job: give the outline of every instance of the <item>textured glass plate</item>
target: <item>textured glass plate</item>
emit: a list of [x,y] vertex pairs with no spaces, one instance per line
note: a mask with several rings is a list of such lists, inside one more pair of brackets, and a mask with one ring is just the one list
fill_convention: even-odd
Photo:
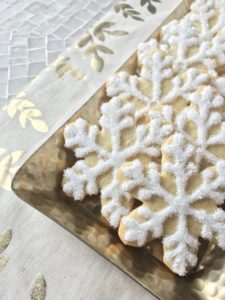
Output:
[[[206,243],[202,243],[199,254],[199,263],[194,273],[182,278],[170,272],[162,262],[162,249],[159,241],[151,242],[148,247],[142,249],[130,247],[123,245],[119,239],[116,231],[110,228],[103,218],[101,217],[99,196],[93,197],[89,197],[83,202],[75,202],[64,195],[61,188],[62,174],[65,168],[74,164],[75,160],[72,151],[68,151],[64,148],[63,131],[65,124],[43,145],[34,153],[18,171],[12,183],[12,187],[16,194],[28,203],[59,224],[79,238],[122,270],[159,298],[164,299],[207,299],[214,296],[217,300],[218,293],[225,283],[225,253],[216,248],[211,246]],[[102,102],[107,100],[104,85],[67,123],[75,120],[81,116],[91,123],[96,123],[100,115],[99,108]],[[132,55],[121,69],[135,74],[136,68],[136,55]],[[182,16],[187,10],[189,1],[184,1],[182,5],[177,9],[169,19]],[[224,290],[221,296],[225,296]],[[157,35],[158,31],[154,33]]]

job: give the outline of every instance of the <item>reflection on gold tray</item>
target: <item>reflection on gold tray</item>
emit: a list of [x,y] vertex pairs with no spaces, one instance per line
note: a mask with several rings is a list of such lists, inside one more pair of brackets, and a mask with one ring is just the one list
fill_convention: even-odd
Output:
[[[162,262],[162,249],[159,241],[151,242],[148,247],[142,249],[138,248],[134,248],[123,245],[119,239],[116,231],[112,230],[101,216],[99,196],[93,197],[89,197],[83,202],[75,202],[71,199],[65,196],[61,189],[62,173],[65,168],[73,165],[75,159],[72,153],[64,148],[63,131],[65,124],[35,153],[26,162],[18,171],[13,181],[12,187],[16,194],[28,203],[61,225],[90,246],[126,273],[159,298],[171,300],[172,299],[207,299],[212,296],[216,299],[225,299],[225,253],[216,247],[211,246],[206,243],[202,243],[199,254],[199,264],[195,272],[184,278],[172,274]],[[81,116],[91,123],[96,123],[100,116],[100,112],[99,108],[102,102],[107,101],[107,97],[105,93],[104,85],[67,123],[75,120]],[[186,13],[190,4],[191,0],[185,0],[165,22],[176,17],[180,17]],[[133,75],[136,70],[136,55],[134,54],[124,65],[121,69],[127,71]],[[157,36],[158,30],[153,35]]]

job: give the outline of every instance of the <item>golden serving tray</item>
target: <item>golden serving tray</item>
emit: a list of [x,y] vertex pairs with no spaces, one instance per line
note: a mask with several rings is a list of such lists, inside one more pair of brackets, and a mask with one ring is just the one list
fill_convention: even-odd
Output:
[[[64,124],[53,136],[32,155],[18,171],[12,183],[12,188],[16,194],[26,202],[59,224],[79,238],[99,253],[134,279],[149,291],[161,299],[169,300],[176,299],[190,300],[195,299],[208,299],[208,297],[219,299],[220,293],[225,300],[225,253],[218,248],[211,246],[206,243],[202,243],[199,254],[199,264],[194,273],[186,277],[180,277],[172,273],[162,262],[162,249],[159,241],[151,242],[148,247],[141,249],[123,245],[118,236],[117,232],[110,228],[103,218],[101,217],[99,196],[91,197],[86,197],[85,202],[74,202],[73,199],[66,197],[61,188],[62,174],[65,168],[74,164],[75,160],[73,153],[64,148],[63,130],[66,124]],[[89,100],[67,123],[69,123],[80,117],[84,118],[90,123],[95,124],[99,118],[100,114],[100,105],[107,99],[104,86],[95,94]],[[174,18],[178,18],[186,13],[192,1],[185,0],[164,23]],[[133,54],[120,70],[127,71],[133,75],[136,71],[136,54]],[[151,37],[158,35],[160,29],[157,29]]]

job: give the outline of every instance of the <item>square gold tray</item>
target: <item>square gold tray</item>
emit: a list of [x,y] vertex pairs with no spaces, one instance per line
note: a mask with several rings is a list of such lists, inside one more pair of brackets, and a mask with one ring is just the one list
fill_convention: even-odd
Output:
[[[103,102],[108,100],[103,86],[100,90],[96,92],[82,108],[70,119],[32,155],[18,171],[13,181],[12,186],[15,193],[26,202],[59,224],[79,238],[139,283],[149,291],[161,299],[169,300],[178,299],[208,299],[209,296],[216,300],[223,283],[225,284],[225,253],[220,250],[203,242],[199,256],[199,264],[195,273],[183,278],[175,275],[162,263],[162,252],[161,245],[159,241],[152,242],[148,247],[141,249],[134,248],[123,245],[119,239],[117,232],[111,229],[101,216],[99,196],[93,197],[87,197],[84,202],[75,202],[71,199],[65,196],[61,189],[62,173],[65,168],[74,164],[75,158],[72,153],[64,148],[63,130],[66,124],[72,122],[81,116],[91,123],[95,124],[99,118],[100,114],[100,106]],[[179,18],[186,13],[192,0],[185,0],[164,23],[175,17]],[[120,70],[127,71],[133,75],[136,71],[136,53],[127,60]],[[151,37],[159,34],[158,28]],[[225,297],[225,290],[222,295]]]

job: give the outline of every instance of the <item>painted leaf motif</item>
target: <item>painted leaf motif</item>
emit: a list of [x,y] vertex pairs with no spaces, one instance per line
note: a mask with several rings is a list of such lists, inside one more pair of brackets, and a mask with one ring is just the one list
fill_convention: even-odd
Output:
[[43,120],[35,119],[31,119],[30,122],[31,120],[32,127],[36,129],[36,130],[40,132],[45,133],[49,131],[49,129],[47,125]]
[[96,48],[97,49],[102,52],[108,54],[113,54],[113,51],[110,49],[106,47],[101,45],[97,45]]
[[12,118],[14,117],[17,111],[21,111],[25,108],[34,107],[35,105],[30,101],[26,99],[12,99],[7,106],[6,106],[4,110],[6,110],[9,116]]
[[25,100],[21,99],[22,100],[19,100],[20,105],[19,103],[18,107],[20,110],[21,110],[25,108],[28,108],[35,107],[34,103],[33,103],[29,100],[25,99]]
[[120,10],[120,5],[116,5],[114,8],[114,10],[117,14]]
[[[103,22],[94,27],[94,28],[92,32],[87,34],[82,38],[80,40],[75,47],[79,48],[83,48],[82,52],[81,52],[83,60],[84,59],[86,59],[90,57],[90,65],[92,69],[99,72],[103,70],[104,64],[104,60],[101,53],[108,55],[112,55],[114,53],[113,50],[101,44],[99,44],[99,41],[104,42],[106,39],[108,35],[115,36],[123,36],[128,34],[128,32],[121,30],[109,30],[109,28],[116,24],[113,22]],[[140,14],[135,12],[134,16]],[[130,5],[128,8],[131,9]],[[83,80],[83,75],[82,78]]]
[[20,158],[23,154],[25,152],[21,150],[17,150],[13,152],[12,152],[10,156],[11,162],[11,164],[13,164],[20,159]]
[[38,274],[32,285],[31,294],[30,293],[31,300],[45,300],[46,296],[46,282],[44,276],[42,274]]
[[128,14],[139,15],[139,12],[136,11],[132,9],[128,10],[127,11]]
[[85,59],[93,53],[95,48],[94,46],[89,46],[91,47],[87,47],[84,51],[83,50],[82,57]]
[[142,19],[140,15],[141,15],[140,12],[136,11],[133,7],[125,2],[121,1],[119,3],[114,6],[114,11],[117,13],[122,12],[122,14],[126,19],[129,16],[133,19],[137,21],[144,21],[144,19]]
[[156,12],[156,9],[153,5],[149,4],[148,6],[148,10],[153,14],[157,13]]
[[[9,103],[5,108],[8,114],[11,118],[15,117],[15,116],[18,111],[19,115],[19,122],[22,128],[24,128],[27,126],[28,122],[31,123],[32,127],[38,131],[41,132],[45,133],[49,130],[48,126],[45,121],[38,119],[42,116],[42,112],[37,108],[36,108],[35,104],[30,101],[31,100],[23,99],[14,99],[9,102]],[[60,72],[64,71],[60,69]],[[60,77],[62,74],[60,73]]]
[[89,34],[86,35],[79,40],[79,41],[75,46],[75,47],[80,48],[81,48],[88,44],[88,43],[91,39],[91,35]]
[[33,109],[31,109],[27,110],[27,114],[31,117],[36,117],[34,118],[41,117],[43,115],[41,111],[39,109],[35,108]]
[[[15,151],[10,154],[7,155],[1,159],[0,160],[0,187],[6,190],[11,190],[11,186],[12,176],[16,171],[19,168],[13,165],[21,158],[21,157],[24,153],[24,151],[20,150],[16,151]],[[7,151],[5,151],[1,153],[3,154]]]
[[67,71],[68,72],[71,68],[71,66],[67,63],[62,64],[64,63],[61,64],[56,67],[56,72],[59,78],[63,77]]
[[3,270],[7,263],[9,259],[10,258],[3,256],[1,256],[0,259],[0,272]]
[[95,27],[93,32],[95,33],[93,34],[96,34],[106,28],[108,28],[112,26],[113,25],[115,24],[112,22],[103,22],[101,23]]
[[143,22],[145,20],[140,17],[136,16],[132,16],[132,18],[138,21],[142,21]]
[[[0,236],[0,253],[2,253],[8,246],[11,240],[12,236],[12,230],[8,230],[6,231],[2,234]],[[0,273],[6,265],[9,259],[9,257],[1,256],[0,257]]]
[[4,232],[4,233],[0,235],[0,253],[2,253],[8,246],[11,240],[12,236],[12,231],[11,229]]
[[[55,65],[55,71],[58,77],[58,78],[62,78],[65,74],[70,74],[70,75],[78,80],[83,80],[85,76],[85,75],[75,64],[71,62],[69,57],[64,56],[60,56],[53,64],[54,67]],[[36,109],[32,111],[32,116],[34,117],[38,117],[42,116],[42,114],[40,110]],[[85,36],[85,40],[89,41],[90,37],[89,35],[87,40]],[[47,131],[43,131],[41,132],[45,132]],[[86,50],[87,49],[83,50],[86,51]]]
[[76,70],[71,71],[71,76],[75,78],[77,80],[85,80],[86,79],[86,75],[80,70],[78,69],[74,69]]
[[105,36],[103,32],[99,31],[100,32],[96,32],[94,33],[96,37],[97,38],[101,41],[104,41],[105,40]]
[[156,12],[156,7],[151,3],[154,2],[159,3],[162,1],[158,0],[141,0],[140,2],[141,6],[145,6],[147,3],[147,8],[150,13],[155,14]]
[[28,117],[26,111],[23,111],[19,116],[19,122],[22,128],[25,128],[28,120]]
[[147,2],[148,4],[148,0],[141,0],[140,4],[141,2],[141,6],[144,6]]
[[8,114],[10,118],[13,118],[16,114],[17,109],[15,105],[13,105],[15,104],[10,102],[8,105],[3,108],[3,111],[7,111]]
[[98,56],[93,56],[91,60],[91,66],[94,70],[98,71],[98,72],[102,70],[104,65],[104,62],[102,58]]
[[106,33],[105,29],[109,28],[113,25],[115,24],[112,22],[103,22],[101,23],[94,28],[93,33],[95,37],[101,41],[104,41],[105,39],[105,33]]
[[107,33],[112,35],[119,36],[123,36],[128,34],[128,32],[120,30],[116,30],[114,31],[108,31]]

